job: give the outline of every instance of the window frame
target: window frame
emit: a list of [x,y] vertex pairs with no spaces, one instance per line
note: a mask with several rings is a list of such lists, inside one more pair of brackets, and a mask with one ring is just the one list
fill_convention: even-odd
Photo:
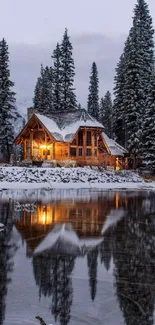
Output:
[[[83,155],[83,148],[78,148],[78,157],[82,157]],[[80,151],[82,151],[82,154],[79,154]]]
[[[78,135],[78,146],[83,146],[84,145],[84,141],[83,137],[84,133],[83,130],[79,130]],[[80,136],[81,134],[81,138]]]
[[[88,157],[92,157],[92,149],[90,148],[86,148],[86,156]],[[90,154],[88,154],[89,151]]]
[[[92,132],[90,131],[86,131],[86,146],[89,147],[90,146],[91,148],[92,144]],[[90,137],[88,135],[89,133]]]
[[[77,150],[76,149],[78,148],[74,147],[70,147],[70,157],[76,157],[77,155]],[[73,150],[75,150],[75,155],[71,154],[72,149]]]

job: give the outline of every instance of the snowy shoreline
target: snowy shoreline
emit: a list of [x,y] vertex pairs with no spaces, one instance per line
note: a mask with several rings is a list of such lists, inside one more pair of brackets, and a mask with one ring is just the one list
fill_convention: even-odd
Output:
[[73,182],[65,183],[44,183],[27,183],[21,182],[23,183],[17,182],[0,182],[0,190],[6,190],[11,189],[24,190],[34,189],[32,190],[39,189],[71,189],[90,189],[111,190],[118,190],[116,189],[123,190],[155,190],[155,184],[154,182],[148,183],[144,182],[140,183],[133,183],[129,182],[119,183],[87,183],[89,182],[83,183],[71,183]]
[[97,168],[91,168],[87,167],[81,168],[37,168],[15,167],[0,167],[0,190],[15,189],[27,190],[30,189],[95,189],[108,190],[113,189],[128,190],[126,189],[135,190],[155,190],[155,182],[145,182],[138,174],[131,171],[122,171],[118,172],[105,170],[100,172]]

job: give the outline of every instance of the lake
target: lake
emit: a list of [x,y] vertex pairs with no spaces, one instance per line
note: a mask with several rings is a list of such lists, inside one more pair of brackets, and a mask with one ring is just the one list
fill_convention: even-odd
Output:
[[17,191],[13,190],[0,192],[0,222],[5,225],[5,230],[0,233],[0,325],[26,325],[41,324],[35,317],[39,315],[49,324],[74,325],[90,324],[95,325],[151,325],[155,324],[154,310],[155,300],[155,196],[154,192],[114,191],[77,190],[53,191],[38,190],[34,191]]

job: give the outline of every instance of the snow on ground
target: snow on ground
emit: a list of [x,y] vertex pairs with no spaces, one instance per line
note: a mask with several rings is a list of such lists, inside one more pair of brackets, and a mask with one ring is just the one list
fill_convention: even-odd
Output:
[[47,188],[51,189],[64,188],[68,189],[89,188],[121,189],[125,189],[130,188],[130,189],[155,188],[155,182],[149,183],[145,183],[143,179],[136,173],[129,171],[122,171],[118,172],[112,171],[104,171],[100,172],[97,168],[83,167],[85,168],[37,168],[15,167],[0,167],[0,189],[28,189]]

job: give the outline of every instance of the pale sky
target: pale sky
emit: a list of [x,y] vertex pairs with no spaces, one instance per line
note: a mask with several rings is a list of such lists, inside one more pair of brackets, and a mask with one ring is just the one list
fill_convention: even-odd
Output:
[[[98,33],[110,36],[123,34],[127,34],[131,25],[134,5],[137,0],[0,0],[1,17],[0,20],[0,38],[5,37],[8,43],[26,43],[30,44],[43,43],[49,43],[59,41],[62,37],[65,27],[68,28],[70,36],[80,36],[83,34],[94,34]],[[155,25],[155,0],[148,0],[148,2]]]

